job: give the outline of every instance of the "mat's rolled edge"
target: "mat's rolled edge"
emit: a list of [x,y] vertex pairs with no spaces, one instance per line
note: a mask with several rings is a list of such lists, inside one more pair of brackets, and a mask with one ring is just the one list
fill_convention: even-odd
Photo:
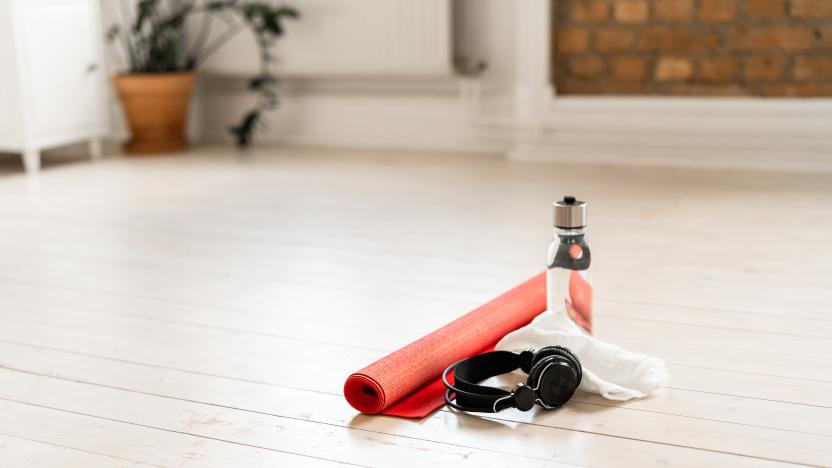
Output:
[[[524,317],[505,330],[505,334],[527,324],[538,314],[545,311],[546,278],[545,271],[520,284],[435,331],[375,362],[348,377],[344,385],[344,396],[352,407],[365,414],[387,414],[388,406],[398,405],[412,397],[423,400],[431,399],[437,401],[431,410],[442,405],[444,401],[444,387],[436,380],[447,365],[462,358],[469,357],[477,353],[473,351],[448,358],[435,375],[421,382],[414,382],[417,386],[407,395],[401,397],[394,395],[398,400],[389,401],[382,386],[366,372],[371,371],[381,362],[386,360],[397,354],[403,353],[441,331],[475,317],[487,308],[505,307],[505,299],[522,292],[528,294],[527,288],[537,289],[539,307],[532,307],[533,313]],[[424,412],[424,408],[414,408],[408,402],[406,410],[389,413],[409,417],[415,417]],[[436,385],[436,395],[423,395],[418,392],[433,387],[432,382]],[[494,345],[502,336],[491,337]]]
[[357,410],[363,413],[370,414],[377,414],[383,411],[386,405],[386,397],[383,389],[380,384],[370,377],[364,374],[356,373],[349,376],[344,385],[344,395],[349,404]]

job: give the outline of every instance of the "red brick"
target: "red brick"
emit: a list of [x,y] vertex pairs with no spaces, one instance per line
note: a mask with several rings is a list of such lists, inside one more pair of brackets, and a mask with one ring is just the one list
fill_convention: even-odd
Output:
[[655,16],[658,20],[669,21],[686,21],[691,19],[693,14],[694,6],[693,0],[655,0]]
[[634,44],[635,34],[632,30],[619,28],[598,29],[596,33],[595,44],[596,48],[600,51],[606,51],[621,50],[629,48]]
[[577,22],[585,22],[592,23],[605,22],[609,17],[610,6],[608,0],[578,0],[573,3],[572,19]]
[[700,7],[699,14],[700,19],[711,22],[725,22],[732,21],[736,15],[736,0],[702,0]]
[[768,50],[781,48],[790,51],[807,49],[813,46],[814,40],[814,33],[810,28],[803,26],[789,26],[759,27],[749,28],[741,26],[728,33],[727,43],[730,47],[740,50]]
[[689,30],[664,26],[653,26],[644,28],[639,35],[639,47],[649,51],[682,51],[699,52],[714,49],[719,46],[719,37],[715,32],[711,31]]
[[797,57],[794,62],[793,73],[795,80],[803,81],[828,80],[832,80],[832,57],[825,56],[821,57],[812,56],[814,57]]
[[744,75],[747,80],[752,81],[771,81],[779,79],[783,74],[785,63],[785,57],[777,55],[761,56],[749,57],[744,59]]
[[639,57],[617,57],[612,60],[612,75],[614,79],[622,81],[636,81],[643,80],[646,76],[646,59]]
[[657,50],[672,50],[676,48],[675,39],[676,38],[674,29],[663,26],[654,26],[643,29],[640,33],[639,38],[639,47],[650,51]]
[[832,96],[832,83],[778,83],[764,86],[762,89],[762,95],[770,97],[809,97]]
[[832,18],[832,0],[791,0],[791,6],[790,11],[793,16],[801,18]]
[[778,43],[778,37],[773,27],[758,27],[750,28],[743,25],[736,28],[730,31],[727,36],[726,44],[735,49],[742,50],[769,49],[773,49],[777,47]]
[[726,33],[726,46],[732,49],[741,50],[770,49],[776,47],[777,39],[773,28],[769,27],[749,27],[745,25],[741,25],[729,29]]
[[693,64],[690,59],[675,57],[662,57],[657,60],[654,76],[657,81],[682,81],[690,79],[693,74]]
[[782,19],[785,15],[785,4],[784,0],[748,0],[746,13],[752,18],[761,19]]
[[587,30],[575,28],[565,28],[558,31],[557,38],[557,50],[562,53],[582,52],[587,50],[589,42],[589,34]]
[[584,57],[573,57],[569,59],[568,64],[570,72],[573,77],[586,80],[596,78],[602,75],[606,70],[604,61],[595,56],[588,56]]
[[721,47],[720,42],[719,35],[712,31],[689,31],[687,32],[678,34],[682,40],[680,49],[681,49],[693,52],[699,52],[707,50],[712,50]]
[[822,47],[828,48],[832,48],[832,25],[822,28],[821,33],[821,43]]
[[807,27],[799,26],[794,26],[792,27],[779,27],[775,28],[779,46],[784,49],[789,51],[796,50],[803,50],[812,47],[814,40],[814,31]]
[[614,19],[623,23],[643,23],[647,21],[649,17],[649,6],[646,0],[615,0],[614,7]]
[[736,58],[730,57],[720,57],[716,58],[706,58],[701,60],[699,64],[699,79],[706,82],[726,82],[736,79],[738,66],[738,62]]

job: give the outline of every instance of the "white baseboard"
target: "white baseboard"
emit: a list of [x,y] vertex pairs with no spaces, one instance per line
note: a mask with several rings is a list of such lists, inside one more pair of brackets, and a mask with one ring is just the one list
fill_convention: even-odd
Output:
[[[463,107],[456,80],[354,80],[288,81],[280,87],[281,103],[279,109],[266,115],[266,123],[256,137],[259,143],[377,149],[418,150],[486,153],[505,152],[508,148],[505,143],[495,143],[485,136],[470,112]],[[227,129],[253,102],[254,96],[245,92],[244,81],[214,78],[202,81],[198,97],[202,116],[200,133],[204,142],[230,141]]]
[[[832,99],[681,98],[671,97],[555,97],[547,118],[533,131],[515,121],[511,101],[487,92],[481,109],[471,109],[460,99],[457,81],[380,80],[326,81],[291,81],[282,86],[282,106],[269,116],[265,130],[258,135],[258,142],[331,147],[466,152],[507,154],[511,159],[542,162],[568,162],[722,168],[746,168],[832,171]],[[226,130],[246,109],[254,97],[244,92],[243,81],[213,78],[203,81],[198,94],[203,142],[231,141]]]
[[541,133],[524,137],[508,154],[516,160],[585,162],[634,165],[656,165],[686,167],[781,169],[832,171],[832,99],[672,98],[636,97],[628,98],[558,97]]

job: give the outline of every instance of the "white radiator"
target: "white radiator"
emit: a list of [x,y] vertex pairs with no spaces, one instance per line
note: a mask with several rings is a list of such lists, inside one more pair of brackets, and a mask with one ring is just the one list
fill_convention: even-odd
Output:
[[[276,51],[279,61],[276,68],[281,76],[296,77],[364,77],[379,78],[448,76],[451,72],[451,0],[295,0],[287,2],[298,9],[303,17],[297,21],[287,21],[287,34],[277,42]],[[249,75],[256,72],[259,63],[256,46],[249,32],[244,31],[206,62],[201,70],[220,75]],[[219,34],[223,28],[222,22],[214,21],[213,35]]]

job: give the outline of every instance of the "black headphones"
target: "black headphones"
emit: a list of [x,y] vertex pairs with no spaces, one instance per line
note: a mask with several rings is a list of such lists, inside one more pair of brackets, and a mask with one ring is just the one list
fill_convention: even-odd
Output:
[[[445,399],[448,406],[461,411],[495,413],[507,408],[516,408],[522,411],[529,411],[536,403],[547,409],[559,408],[570,399],[580,384],[582,377],[581,365],[576,355],[567,348],[559,346],[549,346],[536,351],[531,349],[518,354],[507,351],[495,351],[474,356],[451,365],[443,372],[442,381],[446,388]],[[494,376],[514,371],[519,368],[528,373],[527,384],[520,383],[510,392],[498,388],[480,385],[476,383]],[[447,374],[454,370],[454,385],[448,383]]]

